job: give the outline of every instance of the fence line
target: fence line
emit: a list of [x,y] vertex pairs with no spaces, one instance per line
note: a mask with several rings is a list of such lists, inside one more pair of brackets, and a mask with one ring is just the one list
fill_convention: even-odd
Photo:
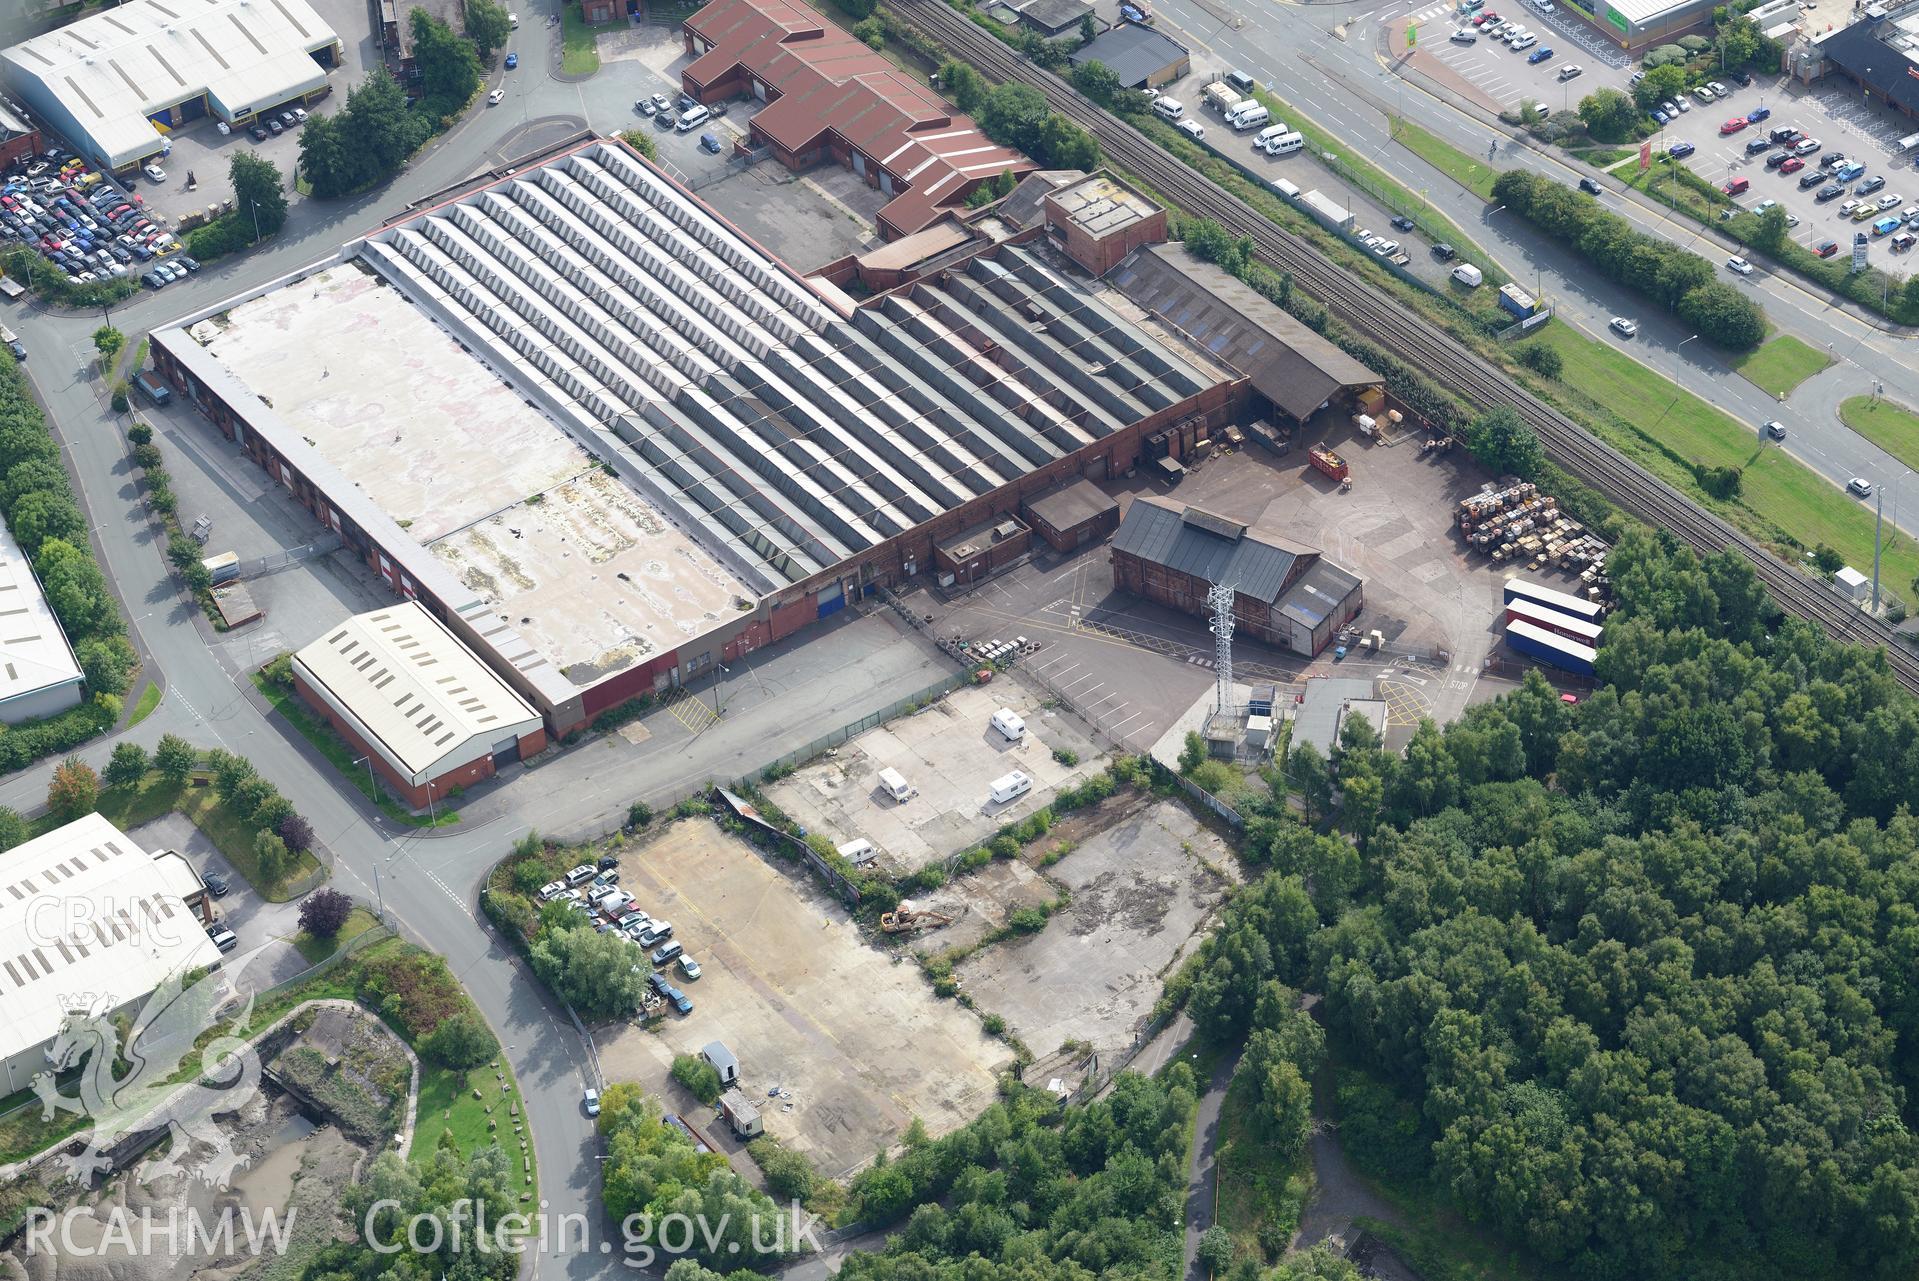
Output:
[[345,959],[374,944],[398,936],[383,921],[356,936],[327,957],[309,967],[297,975],[260,992],[254,993],[252,998],[257,1004],[342,964]]
[[[798,765],[862,733],[898,716],[931,703],[965,683],[966,677],[961,673],[954,673],[917,692],[834,730],[763,765],[757,773],[739,777],[733,782],[736,788],[755,787],[770,773],[777,773]],[[703,784],[695,794],[706,790]]]

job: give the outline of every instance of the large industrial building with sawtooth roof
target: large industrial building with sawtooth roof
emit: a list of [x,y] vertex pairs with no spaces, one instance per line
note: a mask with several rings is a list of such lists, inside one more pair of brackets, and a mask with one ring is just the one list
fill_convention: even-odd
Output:
[[407,598],[418,600],[540,712],[552,734],[566,734],[634,695],[668,689],[932,566],[936,544],[1019,510],[1022,500],[1079,475],[1100,482],[1133,469],[1148,439],[1193,442],[1227,420],[1244,383],[1197,353],[1166,343],[1136,310],[1076,276],[1040,237],[987,244],[895,289],[861,300],[783,265],[621,142],[591,138],[482,177],[348,245],[333,258],[153,332],[154,368]]

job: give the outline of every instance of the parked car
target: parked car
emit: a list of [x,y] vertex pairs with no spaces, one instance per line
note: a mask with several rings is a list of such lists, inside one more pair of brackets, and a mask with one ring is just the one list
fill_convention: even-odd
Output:
[[[1747,116],[1749,123],[1756,124],[1770,118],[1771,108],[1760,106],[1748,111]],[[1736,74],[1735,79],[1741,79],[1742,84],[1750,85],[1750,78],[1742,72]]]
[[1694,154],[1696,150],[1695,144],[1688,141],[1681,141],[1673,144],[1668,150],[1667,155],[1674,159],[1680,159],[1688,157]]
[[1748,157],[1762,152],[1767,151],[1776,145],[1771,139],[1757,137],[1748,140],[1745,146],[1745,151]]
[[[1764,163],[1766,168],[1776,170],[1782,167],[1789,161],[1799,160],[1789,151],[1778,151],[1768,155]],[[1803,161],[1799,161],[1801,165],[1803,168]]]
[[1629,318],[1616,316],[1611,318],[1609,327],[1623,337],[1630,338],[1636,336],[1638,329],[1637,322]]
[[708,132],[701,135],[699,143],[700,149],[705,152],[716,155],[722,151],[722,145],[719,139],[715,134]]
[[142,166],[142,172],[146,177],[155,182],[164,182],[167,178],[167,172],[157,164],[147,163]]
[[1737,196],[1750,188],[1750,180],[1742,176],[1731,178],[1721,188],[1723,194],[1730,196]]
[[1583,74],[1583,67],[1577,64],[1568,64],[1558,68],[1557,79],[1562,83],[1578,77]]
[[486,100],[489,106],[498,106],[504,99],[506,91],[502,88],[496,88],[489,93]]
[[1790,157],[1777,167],[1781,174],[1789,175],[1798,172],[1806,167],[1804,161],[1797,157]]
[[1730,96],[1730,91],[1726,85],[1719,81],[1708,81],[1707,86],[1717,98],[1725,98]]
[[598,1117],[601,1112],[600,1095],[597,1089],[589,1087],[584,1090],[583,1101],[583,1106],[586,1113],[589,1117]]
[[1819,258],[1828,258],[1835,255],[1839,247],[1837,240],[1826,238],[1820,240],[1813,245],[1812,250]]
[[504,67],[509,70],[518,68],[518,53],[507,53],[504,63]]
[[285,128],[278,119],[270,118],[265,122],[268,130],[271,135],[277,137],[285,132]]
[[[1809,189],[1818,186],[1826,181],[1826,175],[1821,171],[1814,169],[1799,174],[1798,185],[1801,190]],[[1843,191],[1843,187],[1837,190]]]
[[1391,221],[1391,226],[1403,232],[1412,232],[1415,228],[1415,224],[1412,219],[1403,215],[1397,215]]
[[1728,119],[1721,124],[1719,130],[1720,136],[1727,136],[1742,131],[1748,127],[1749,120],[1743,116],[1737,116]]
[[230,890],[229,884],[223,875],[215,871],[209,870],[202,875],[202,881],[210,895],[217,899],[225,896]]
[[701,976],[702,970],[698,962],[691,957],[683,954],[679,959],[678,964],[681,971],[685,978],[689,980],[698,980]]
[[1433,245],[1431,251],[1434,257],[1441,261],[1448,261],[1456,256],[1456,249],[1449,243],[1442,242]]
[[1901,202],[1901,197],[1891,192],[1880,196],[1875,206],[1881,210],[1889,210],[1898,206]]
[[229,928],[222,924],[216,923],[205,928],[209,938],[222,953],[230,952],[238,945],[237,935]]
[[1535,65],[1550,60],[1554,55],[1554,51],[1550,46],[1538,48],[1529,53],[1526,60],[1529,65]]
[[[1815,199],[1821,203],[1827,203],[1844,195],[1845,189],[1837,184],[1828,184],[1815,193]],[[1819,178],[1824,176],[1815,172],[1807,177]]]
[[1707,86],[1702,85],[1694,88],[1691,92],[1694,98],[1702,104],[1709,104],[1716,100],[1717,95]]

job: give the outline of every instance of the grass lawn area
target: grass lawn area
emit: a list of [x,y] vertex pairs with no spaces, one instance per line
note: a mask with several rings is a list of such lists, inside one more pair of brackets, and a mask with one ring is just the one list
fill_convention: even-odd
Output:
[[338,933],[332,939],[323,939],[300,930],[292,940],[296,948],[309,964],[316,964],[330,957],[376,924],[376,918],[364,908],[355,907]]
[[157,708],[162,696],[161,687],[156,683],[149,681],[144,688],[128,722],[128,728],[138,725]]
[[1733,367],[1743,376],[1763,390],[1777,397],[1789,395],[1795,387],[1833,363],[1829,355],[1792,336],[1782,334],[1750,353],[1734,358]]
[[1919,413],[1890,401],[1867,396],[1854,396],[1845,400],[1840,407],[1841,418],[1848,426],[1909,466],[1919,468]]
[[[1761,538],[1774,541],[1794,540],[1809,551],[1822,543],[1835,548],[1855,568],[1872,563],[1874,527],[1872,511],[1780,450],[1761,446],[1756,431],[1621,354],[1562,324],[1548,326],[1538,340],[1557,349],[1565,360],[1561,383],[1572,390],[1610,443],[1692,497]],[[1883,580],[1899,591],[1919,576],[1919,549],[1905,533],[1889,530],[1884,550]],[[1741,493],[1729,502],[1703,496],[1689,463],[1743,468]]]
[[257,672],[252,675],[255,686],[280,714],[354,786],[387,816],[397,822],[414,827],[448,826],[460,822],[459,813],[450,806],[442,806],[434,817],[412,814],[378,786],[359,757],[331,727],[307,710],[294,693]]
[[596,49],[595,38],[597,34],[621,29],[626,24],[618,19],[601,24],[587,24],[577,6],[569,3],[562,5],[563,43],[562,72],[568,75],[590,75],[600,70],[601,62]]
[[1281,1243],[1290,1240],[1313,1185],[1310,1161],[1303,1156],[1292,1160],[1277,1153],[1256,1134],[1252,1122],[1255,1109],[1244,1071],[1235,1075],[1221,1110],[1217,1148],[1217,1219],[1231,1234],[1240,1257],[1267,1258],[1260,1244],[1262,1234]]
[[1394,140],[1487,202],[1492,200],[1492,184],[1501,171],[1490,163],[1475,159],[1444,140],[1403,118],[1396,118],[1391,129]]

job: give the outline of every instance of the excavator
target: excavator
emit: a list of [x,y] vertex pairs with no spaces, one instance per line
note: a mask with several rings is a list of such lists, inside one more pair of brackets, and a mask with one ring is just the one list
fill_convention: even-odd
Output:
[[888,933],[905,933],[941,927],[951,923],[954,918],[949,915],[916,907],[911,900],[902,900],[895,911],[885,912],[881,917],[881,928]]

